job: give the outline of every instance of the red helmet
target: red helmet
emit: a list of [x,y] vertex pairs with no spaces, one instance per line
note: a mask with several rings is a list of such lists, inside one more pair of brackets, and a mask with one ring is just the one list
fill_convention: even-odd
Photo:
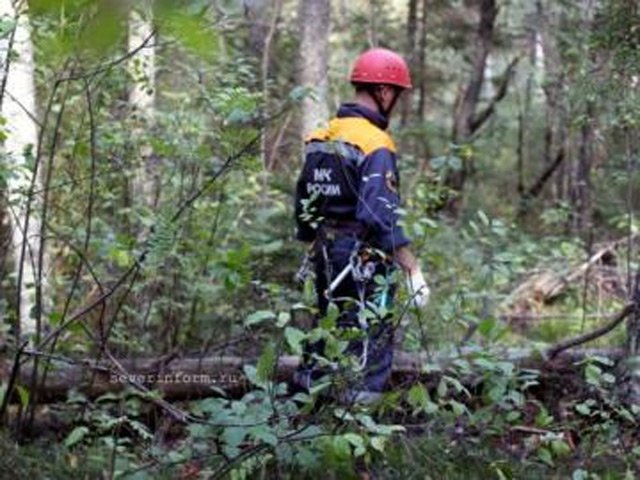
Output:
[[357,59],[355,63],[349,80],[354,83],[388,84],[398,86],[406,89],[412,87],[408,66],[402,57],[396,53],[390,50],[382,48],[373,48],[361,54]]

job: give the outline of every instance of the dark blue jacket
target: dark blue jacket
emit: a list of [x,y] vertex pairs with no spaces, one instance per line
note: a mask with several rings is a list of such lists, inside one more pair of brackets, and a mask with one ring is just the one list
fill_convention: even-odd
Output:
[[398,191],[399,182],[394,142],[386,132],[387,120],[381,115],[359,104],[343,104],[338,111],[337,117],[331,120],[328,127],[312,133],[305,143],[305,162],[297,183],[295,211],[298,229],[297,238],[303,241],[313,241],[316,237],[317,228],[323,223],[335,223],[355,226],[365,240],[375,247],[390,253],[409,242],[398,222],[398,209],[400,202]]

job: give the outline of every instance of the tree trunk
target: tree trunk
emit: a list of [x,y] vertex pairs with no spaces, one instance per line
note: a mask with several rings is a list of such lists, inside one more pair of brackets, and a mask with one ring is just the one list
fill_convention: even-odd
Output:
[[[260,149],[260,154],[261,162],[266,170],[273,168],[274,163],[270,157],[267,149],[269,132],[268,125],[266,121],[268,115],[270,99],[269,84],[269,75],[272,58],[272,46],[277,30],[278,23],[283,4],[283,0],[272,0],[270,9],[265,8],[265,2],[263,0],[255,2],[256,9],[253,15],[254,19],[251,24],[252,42],[260,42],[258,36],[261,32],[264,34],[261,39],[261,49],[256,51],[260,53],[260,86],[262,94],[262,101],[261,114],[263,121],[261,126]],[[263,177],[263,186],[266,186],[266,177]],[[266,21],[270,12],[270,16],[268,25]]]
[[[481,0],[479,4],[479,23],[473,51],[470,77],[467,84],[461,87],[456,103],[453,122],[452,139],[453,144],[460,147],[470,142],[474,133],[478,131],[494,113],[496,105],[503,99],[507,92],[508,85],[516,65],[518,58],[514,59],[506,69],[501,80],[487,106],[479,111],[478,108],[484,83],[488,57],[492,49],[494,28],[498,10],[495,0]],[[448,209],[451,214],[457,215],[461,204],[461,196],[466,181],[471,171],[471,158],[466,155],[461,155],[461,167],[448,173],[446,179],[447,186],[460,194],[448,204]]]
[[594,127],[593,124],[595,122],[593,102],[588,102],[586,107],[585,116],[580,131],[579,139],[578,156],[572,181],[571,200],[572,206],[571,229],[574,233],[579,234],[586,233],[591,227],[591,172],[593,160]]
[[[99,364],[88,360],[71,365],[53,361],[59,368],[52,369],[39,392],[39,398],[45,402],[65,401],[70,390],[75,389],[92,398],[111,392],[117,392],[132,385],[139,389],[157,390],[165,400],[188,400],[219,395],[222,391],[229,397],[237,398],[252,388],[244,372],[245,365],[255,365],[256,359],[237,357],[212,356],[199,358],[180,358],[167,361],[160,359],[149,358],[118,361],[119,369],[104,362]],[[395,351],[390,385],[406,385],[412,382],[421,382],[435,387],[444,371],[462,358],[472,358],[477,355],[477,350],[462,348],[459,352],[411,353]],[[588,349],[563,351],[550,359],[541,357],[538,350],[511,348],[500,353],[498,357],[520,367],[540,369],[543,373],[560,369],[569,370],[578,376],[580,367],[578,362],[596,354],[618,361],[622,356],[622,351]],[[275,371],[275,379],[279,382],[291,382],[293,374],[300,362],[299,356],[283,356],[278,359]],[[27,381],[31,374],[31,361],[21,369],[19,383]],[[0,363],[0,380],[5,381],[12,366]],[[472,375],[464,381],[467,385],[477,386],[482,378]],[[425,374],[423,366],[427,364],[438,367]]]
[[[537,0],[535,13],[530,14],[532,26],[529,38],[529,57],[532,70],[528,76],[524,111],[521,116],[525,119],[530,116],[531,104],[534,99],[543,96],[545,119],[545,124],[541,162],[535,162],[531,155],[531,145],[535,140],[531,135],[527,126],[523,124],[521,135],[522,146],[519,169],[522,178],[524,178],[525,165],[530,164],[541,173],[530,186],[526,187],[523,180],[519,181],[518,190],[520,194],[520,201],[518,216],[520,220],[524,220],[534,201],[540,195],[547,184],[551,183],[551,196],[559,189],[550,180],[554,177],[561,178],[560,172],[564,166],[565,154],[565,137],[564,112],[562,98],[563,78],[557,43],[552,34],[558,27],[551,7],[545,9],[541,0]],[[538,88],[534,89],[538,71],[543,74]]]
[[300,132],[303,139],[312,131],[327,121],[329,115],[327,98],[328,84],[329,40],[330,26],[330,0],[299,0],[300,50],[299,84],[312,90],[312,96],[304,98],[302,103],[301,114]]
[[[35,306],[37,291],[43,296],[48,290],[46,272],[47,257],[39,255],[41,226],[39,220],[33,213],[41,210],[38,206],[41,195],[28,195],[28,192],[36,192],[41,190],[41,179],[37,161],[33,163],[33,158],[38,150],[38,128],[36,122],[36,96],[34,76],[33,53],[28,17],[25,12],[16,12],[12,0],[0,0],[0,14],[17,20],[15,31],[0,43],[0,56],[3,61],[3,87],[1,101],[2,116],[6,119],[6,138],[4,142],[5,160],[12,173],[8,181],[9,216],[12,233],[12,255],[17,275],[17,292],[15,306],[17,311],[15,329],[16,335],[36,332],[36,322],[32,312]],[[28,164],[35,165],[31,170]]]
[[[179,400],[200,398],[218,395],[221,391],[230,397],[238,397],[253,387],[244,373],[244,366],[255,364],[255,359],[239,357],[213,356],[200,358],[181,358],[165,361],[154,358],[119,360],[118,367],[103,362],[99,364],[89,360],[70,365],[53,361],[59,368],[51,369],[39,394],[40,400],[49,402],[67,399],[69,390],[76,389],[93,399],[108,392],[117,392],[132,384],[140,389],[157,390],[165,400]],[[472,358],[477,355],[477,350],[462,348],[460,352],[409,353],[400,351],[395,351],[391,381],[392,385],[404,385],[413,381],[419,381],[435,387],[442,373],[462,358]],[[618,360],[623,353],[615,350],[569,350],[556,354],[551,361],[541,357],[539,350],[511,348],[496,354],[502,359],[523,368],[534,368],[543,370],[568,369],[575,373],[579,368],[577,362],[595,354]],[[281,356],[277,361],[275,379],[279,382],[290,382],[300,360],[295,356]],[[31,361],[21,369],[18,384],[28,385],[31,373]],[[12,367],[7,363],[0,365],[0,380],[5,381]],[[466,383],[477,385],[481,379],[473,376]],[[425,373],[424,368],[426,364],[439,367],[431,369],[431,373]]]
[[[416,42],[417,12],[417,0],[408,0],[407,28],[406,32],[407,38],[407,44],[405,50],[405,55],[409,65],[413,65],[416,57],[416,53],[417,49]],[[401,99],[401,118],[400,122],[403,127],[407,124],[410,119],[411,106],[412,100],[412,90],[404,94]],[[415,78],[413,80],[414,84],[418,84]]]
[[[567,136],[566,125],[567,116],[563,93],[565,82],[565,77],[562,66],[563,62],[555,34],[561,27],[554,1],[545,5],[539,0],[537,6],[541,20],[540,31],[540,39],[542,47],[544,72],[545,115],[544,164],[547,169],[560,150],[567,150],[565,145]],[[566,170],[565,165],[559,165],[551,193],[552,199],[557,202],[565,199]]]
[[426,53],[427,45],[426,46],[427,35],[428,0],[423,0],[421,10],[419,43],[416,57],[417,67],[416,78],[418,85],[419,96],[416,111],[416,118],[421,124],[424,120],[425,112],[426,94],[427,88],[425,80],[426,60]]
[[[132,9],[129,18],[128,43],[128,51],[140,50],[130,59],[129,70],[133,82],[130,87],[128,98],[134,125],[132,132],[132,139],[135,147],[139,153],[139,163],[137,167],[133,184],[133,199],[149,207],[154,207],[158,199],[158,179],[154,177],[153,153],[150,144],[140,142],[139,137],[145,136],[146,131],[152,127],[153,121],[155,98],[155,56],[152,0],[146,0],[137,5],[138,9]],[[141,44],[145,47],[140,49]]]

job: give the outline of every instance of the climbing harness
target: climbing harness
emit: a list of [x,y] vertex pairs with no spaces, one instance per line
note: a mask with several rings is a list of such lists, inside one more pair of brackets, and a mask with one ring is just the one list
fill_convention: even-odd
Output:
[[[358,307],[357,314],[359,328],[364,332],[364,338],[362,342],[362,353],[360,356],[358,365],[353,371],[360,372],[364,370],[368,363],[369,347],[369,338],[368,331],[370,326],[365,315],[362,313],[367,309],[366,290],[366,284],[373,279],[376,269],[376,261],[388,262],[390,258],[382,252],[369,247],[363,246],[362,242],[357,241],[352,250],[348,263],[339,274],[335,277],[326,290],[324,294],[328,301],[354,300],[351,298],[333,298],[332,294],[347,277],[350,273],[357,288],[358,297],[356,302]],[[385,288],[380,296],[380,301],[378,307],[382,307],[386,305],[388,294],[388,288]],[[325,247],[325,258],[328,257]]]
[[[366,311],[376,307],[386,307],[388,299],[388,286],[385,286],[374,304],[367,302],[367,286],[373,279],[376,274],[376,268],[379,263],[392,264],[391,257],[378,249],[373,248],[354,238],[354,244],[349,255],[349,260],[343,269],[334,277],[331,267],[329,248],[330,243],[344,233],[335,228],[323,226],[319,231],[317,239],[308,249],[296,274],[295,279],[303,283],[310,277],[314,277],[317,273],[314,268],[314,264],[320,256],[324,266],[324,274],[328,284],[324,292],[317,292],[325,297],[328,302],[356,302],[357,325],[364,337],[361,341],[362,348],[360,353],[357,357],[356,365],[350,369],[355,373],[361,373],[367,368],[371,350],[370,325],[367,319]],[[356,297],[335,297],[334,294],[340,286],[350,275],[356,287]],[[340,369],[339,362],[328,362],[327,366],[334,372]],[[311,381],[310,377],[300,377],[301,382],[308,387]]]

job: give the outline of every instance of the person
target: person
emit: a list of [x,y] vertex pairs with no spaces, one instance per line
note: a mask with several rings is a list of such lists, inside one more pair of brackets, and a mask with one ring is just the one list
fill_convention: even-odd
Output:
[[[327,127],[313,132],[305,141],[305,160],[296,185],[295,212],[298,240],[311,243],[310,258],[314,273],[319,318],[326,317],[331,301],[338,307],[337,326],[360,333],[351,337],[345,352],[356,361],[352,369],[360,374],[353,375],[346,390],[348,399],[366,402],[379,397],[391,373],[394,327],[389,316],[396,288],[394,280],[397,265],[405,274],[413,301],[419,307],[425,307],[429,293],[419,262],[409,248],[410,241],[399,224],[399,177],[396,162],[396,148],[391,136],[386,132],[392,111],[402,93],[412,86],[408,67],[401,56],[389,49],[375,48],[362,53],[356,60],[350,75],[350,81],[355,90],[355,101],[343,104]],[[297,383],[307,388],[327,371],[314,360],[314,354],[323,355],[326,346],[322,340],[307,345],[303,361],[295,377]]]

